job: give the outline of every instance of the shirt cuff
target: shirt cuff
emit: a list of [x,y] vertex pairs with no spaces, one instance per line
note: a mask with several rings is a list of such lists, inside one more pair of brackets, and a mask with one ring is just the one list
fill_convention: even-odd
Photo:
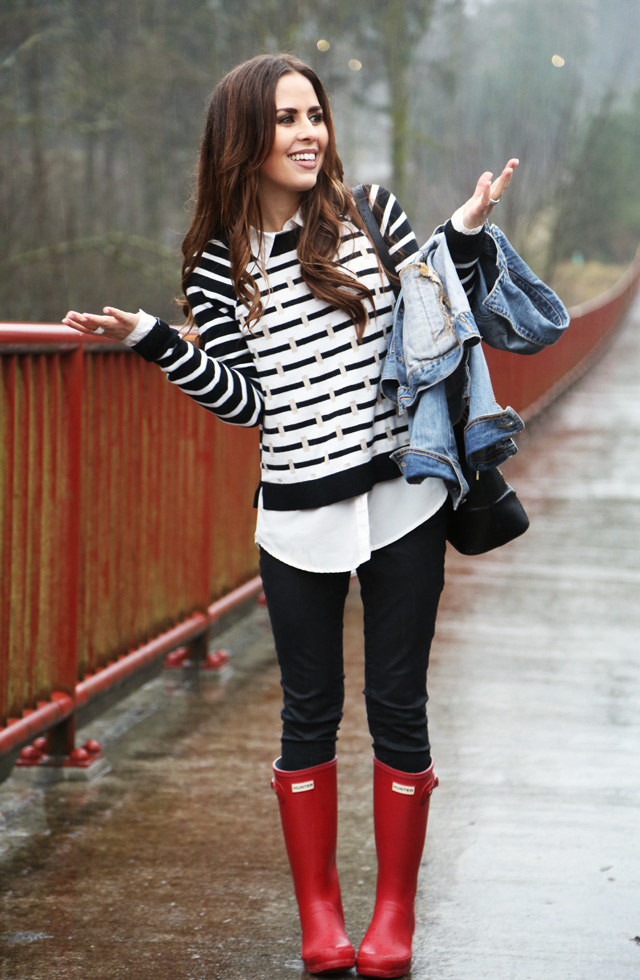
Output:
[[180,342],[180,333],[156,317],[151,328],[138,342],[133,345],[132,349],[147,361],[156,362],[163,358],[167,351],[176,347]]
[[127,346],[132,347],[147,336],[156,323],[156,318],[140,309],[139,311],[139,320],[137,326],[126,336],[122,342]]
[[477,227],[472,229],[467,228],[463,219],[463,206],[460,206],[454,213],[451,218],[451,222],[455,230],[460,233],[466,235],[475,235],[480,233],[483,229],[483,225]]

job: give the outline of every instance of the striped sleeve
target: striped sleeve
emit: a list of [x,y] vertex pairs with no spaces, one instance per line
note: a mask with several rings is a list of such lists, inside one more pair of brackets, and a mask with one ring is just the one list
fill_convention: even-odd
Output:
[[[167,375],[168,379],[200,405],[228,423],[250,427],[259,424],[262,415],[264,400],[254,363],[241,330],[235,318],[235,297],[228,264],[217,254],[214,242],[211,252],[206,251],[189,279],[186,295],[200,333],[200,349],[173,332],[172,341],[151,357]],[[153,350],[154,334],[161,327],[154,327],[147,338],[134,348],[144,356],[143,345]]]
[[[401,206],[393,194],[387,189],[378,185],[371,185],[369,192],[369,202],[398,273],[414,260],[419,247],[407,217]],[[470,298],[475,287],[477,266],[481,251],[484,232],[477,235],[468,236],[456,231],[449,219],[444,226],[444,231],[451,256],[466,294]]]
[[381,234],[386,244],[391,258],[398,273],[415,258],[418,251],[418,244],[407,217],[394,195],[387,189],[379,185],[373,184],[369,189],[369,204],[372,212],[379,226]]
[[471,235],[466,235],[456,230],[449,218],[444,227],[444,231],[450,254],[455,266],[462,285],[469,300],[473,294],[477,279],[477,269],[485,234],[484,230],[477,234]]

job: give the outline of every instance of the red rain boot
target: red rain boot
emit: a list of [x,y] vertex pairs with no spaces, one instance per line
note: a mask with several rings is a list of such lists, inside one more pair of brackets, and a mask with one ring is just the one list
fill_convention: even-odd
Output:
[[298,771],[282,771],[273,765],[274,777],[271,784],[278,797],[284,837],[293,879],[302,930],[302,957],[306,971],[313,974],[345,971],[355,965],[355,951],[345,932],[343,911],[336,864],[337,818],[337,759],[318,766]]
[[372,920],[357,954],[357,973],[364,976],[398,978],[409,972],[411,965],[413,931],[415,926],[414,905],[420,863],[424,846],[431,793],[438,781],[433,772],[433,762],[427,771],[419,773],[407,773],[395,770],[374,758],[374,822],[378,868],[375,909]]

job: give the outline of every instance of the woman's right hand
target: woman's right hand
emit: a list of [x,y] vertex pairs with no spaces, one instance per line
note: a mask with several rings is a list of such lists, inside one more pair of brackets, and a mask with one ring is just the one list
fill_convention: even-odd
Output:
[[139,321],[139,313],[131,313],[110,307],[103,307],[104,316],[98,315],[69,311],[61,323],[86,334],[101,334],[110,340],[122,341],[135,329]]

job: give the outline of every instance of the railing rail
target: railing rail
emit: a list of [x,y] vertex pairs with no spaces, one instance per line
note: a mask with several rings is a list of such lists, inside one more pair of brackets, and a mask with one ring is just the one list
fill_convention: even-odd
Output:
[[638,289],[640,282],[640,248],[635,259],[613,287],[593,300],[570,309],[571,325],[557,344],[533,356],[515,357],[503,352],[485,348],[497,401],[502,405],[510,404],[527,421],[534,417],[556,398],[583,373],[601,353],[622,320]]
[[[184,642],[201,643],[211,622],[227,607],[259,590],[250,503],[258,477],[257,431],[223,425],[167,383],[162,374],[122,346],[56,326],[0,324],[0,729],[0,762],[35,736],[48,729],[51,748],[64,753],[73,747],[76,712],[103,692]],[[531,418],[588,367],[621,321],[640,283],[640,254],[616,286],[597,300],[572,310],[572,324],[559,344],[533,357],[514,357],[487,349],[497,400]]]

